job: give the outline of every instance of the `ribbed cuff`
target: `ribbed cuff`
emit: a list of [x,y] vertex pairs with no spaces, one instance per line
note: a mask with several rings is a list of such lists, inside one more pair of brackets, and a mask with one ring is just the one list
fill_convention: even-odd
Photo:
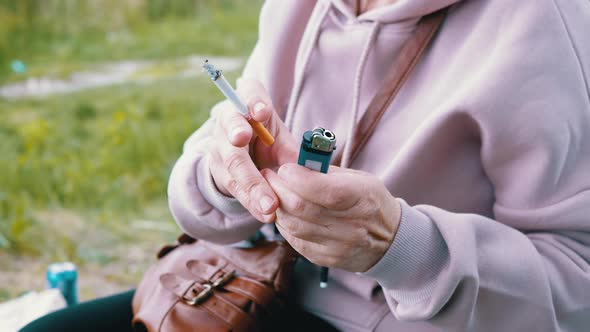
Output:
[[207,202],[222,213],[231,218],[241,216],[249,212],[236,198],[227,196],[220,192],[215,184],[209,168],[209,157],[203,157],[196,167],[197,185],[199,190]]
[[390,295],[400,303],[416,303],[428,298],[431,294],[437,278],[449,259],[448,249],[438,229],[432,220],[417,209],[408,205],[404,200],[398,199],[402,208],[401,221],[396,235],[392,244],[385,254],[376,264],[363,274],[376,279],[380,285],[388,290]]

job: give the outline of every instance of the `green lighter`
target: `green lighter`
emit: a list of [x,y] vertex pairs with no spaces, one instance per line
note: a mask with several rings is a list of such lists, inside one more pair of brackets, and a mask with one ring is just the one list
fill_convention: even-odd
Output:
[[316,127],[311,131],[306,131],[303,135],[298,158],[298,164],[306,167],[310,169],[324,173],[327,173],[332,155],[336,147],[336,138],[333,132],[320,127]]
[[[334,133],[321,127],[317,127],[310,131],[306,131],[303,135],[298,158],[298,164],[306,167],[312,170],[327,173],[333,152],[336,148],[336,138]],[[328,268],[324,267],[321,267],[320,272],[320,288],[326,288],[328,284]]]

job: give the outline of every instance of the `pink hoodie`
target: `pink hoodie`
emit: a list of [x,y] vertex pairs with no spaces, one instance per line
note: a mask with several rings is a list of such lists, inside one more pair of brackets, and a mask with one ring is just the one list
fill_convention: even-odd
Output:
[[[304,261],[298,265],[298,298],[306,309],[346,331],[590,331],[590,47],[590,3],[586,0],[404,0],[357,16],[352,0],[268,0],[261,11],[259,40],[244,70],[244,76],[253,76],[266,84],[275,106],[296,137],[319,124],[334,131],[342,144],[380,85],[388,67],[423,15],[453,4],[447,18],[427,52],[379,124],[372,137],[352,166],[377,175],[402,204],[402,222],[392,245],[380,262],[361,275],[332,269],[330,286],[323,290],[318,287],[318,268]],[[222,243],[230,243],[246,239],[262,226],[234,199],[218,193],[210,174],[206,154],[212,122],[208,121],[189,138],[169,180],[169,205],[181,229],[195,237]]]

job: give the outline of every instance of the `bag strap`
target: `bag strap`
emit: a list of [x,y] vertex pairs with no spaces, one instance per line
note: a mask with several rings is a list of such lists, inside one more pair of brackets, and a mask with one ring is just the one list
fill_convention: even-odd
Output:
[[[349,167],[367,142],[378,123],[387,109],[399,92],[404,84],[407,80],[444,20],[448,7],[423,17],[420,21],[414,33],[403,46],[399,54],[393,62],[388,70],[388,74],[384,80],[382,87],[372,99],[366,111],[358,122],[351,142],[347,142],[344,144],[352,144],[350,160],[346,161],[342,165],[342,160],[344,145],[340,146],[332,160],[332,164],[344,167]],[[196,240],[186,234],[182,234],[178,239],[178,244],[163,247],[157,255],[158,260],[180,245],[194,243]]]
[[351,145],[350,161],[342,160],[344,146],[340,147],[333,160],[333,164],[343,167],[349,167],[367,142],[381,118],[401,89],[404,84],[410,76],[431,41],[441,25],[446,15],[447,7],[426,16],[421,19],[413,35],[406,41],[398,55],[391,65],[385,78],[382,87],[372,99],[366,111],[358,122],[351,142],[345,142]]

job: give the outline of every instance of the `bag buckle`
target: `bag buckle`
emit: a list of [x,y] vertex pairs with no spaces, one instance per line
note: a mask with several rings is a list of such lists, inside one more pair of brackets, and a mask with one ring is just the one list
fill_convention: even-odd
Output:
[[203,284],[204,289],[197,294],[194,298],[190,299],[186,297],[182,297],[182,300],[187,304],[193,306],[199,305],[209,298],[209,297],[213,292],[213,286],[210,284]]
[[201,291],[193,298],[182,297],[183,302],[189,305],[194,306],[199,305],[206,301],[212,294],[214,289],[222,288],[225,285],[235,277],[235,269],[230,272],[226,273],[218,278],[212,283],[204,283],[203,285],[204,289]]
[[235,270],[229,271],[231,272],[226,273],[215,280],[212,284],[213,287],[217,289],[222,287],[225,285],[234,278],[235,274]]

